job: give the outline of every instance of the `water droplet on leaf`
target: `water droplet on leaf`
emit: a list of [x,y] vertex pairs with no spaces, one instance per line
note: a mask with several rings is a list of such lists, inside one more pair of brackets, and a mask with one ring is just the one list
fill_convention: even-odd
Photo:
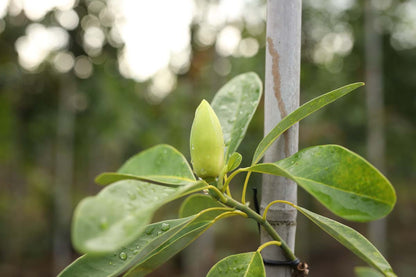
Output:
[[155,227],[154,226],[150,226],[146,228],[145,233],[148,235],[152,234],[153,231]]
[[127,254],[125,252],[121,252],[119,255],[119,258],[122,260],[126,260],[127,258]]
[[161,230],[164,231],[168,231],[170,229],[170,225],[167,223],[162,223],[161,226]]

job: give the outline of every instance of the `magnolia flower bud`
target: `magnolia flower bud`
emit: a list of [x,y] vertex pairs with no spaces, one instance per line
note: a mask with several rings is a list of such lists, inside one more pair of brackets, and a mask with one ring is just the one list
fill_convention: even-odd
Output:
[[203,100],[196,110],[194,119],[191,130],[190,141],[191,163],[192,161],[193,168],[196,175],[202,178],[217,177],[219,176],[224,166],[224,142],[223,135],[220,123],[214,111],[207,101]]

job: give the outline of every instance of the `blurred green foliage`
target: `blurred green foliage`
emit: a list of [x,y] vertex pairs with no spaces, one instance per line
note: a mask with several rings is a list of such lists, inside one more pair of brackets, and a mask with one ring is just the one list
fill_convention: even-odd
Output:
[[[0,243],[0,276],[51,276],[53,219],[53,193],[56,170],[57,133],[61,91],[70,85],[76,89],[63,104],[74,118],[74,127],[72,135],[74,169],[66,174],[72,175],[71,202],[73,206],[82,198],[99,190],[93,183],[93,177],[104,171],[114,171],[129,157],[142,150],[159,143],[171,144],[189,157],[189,133],[195,107],[204,98],[211,100],[214,92],[233,76],[243,72],[255,71],[264,79],[264,53],[265,29],[254,36],[260,46],[258,53],[250,58],[229,56],[224,57],[216,53],[214,45],[201,47],[194,39],[200,23],[195,21],[192,30],[192,60],[188,71],[178,75],[177,86],[162,102],[154,102],[149,93],[149,82],[139,83],[125,78],[118,72],[117,55],[119,50],[105,43],[100,56],[90,56],[94,73],[88,79],[80,79],[71,72],[63,74],[56,71],[51,63],[45,62],[34,72],[28,72],[19,66],[15,43],[31,22],[21,13],[17,15],[7,15],[1,20],[6,26],[0,34]],[[399,276],[412,276],[416,270],[414,263],[415,253],[409,245],[416,243],[415,188],[412,184],[416,183],[416,152],[413,145],[416,140],[416,48],[400,46],[394,38],[398,31],[394,24],[402,20],[397,15],[399,10],[411,1],[387,1],[389,5],[379,9],[381,15],[380,28],[383,44],[383,80],[385,101],[386,173],[397,190],[398,202],[388,221],[388,257]],[[331,10],[331,4],[319,4],[327,1],[304,1],[303,16],[301,83],[301,102],[351,82],[364,81],[363,9],[361,1],[348,1],[353,4],[345,9]],[[364,89],[352,95],[300,123],[300,148],[317,144],[334,143],[343,145],[365,157],[366,126],[365,93]],[[325,239],[318,230],[300,219],[299,227],[310,230],[308,237],[298,237],[299,255],[310,262],[318,276],[330,276],[324,264],[330,256],[333,266],[358,263],[346,250],[338,248],[335,242]],[[226,242],[219,242],[218,259],[225,255],[230,242],[240,251],[251,251],[258,243],[255,233],[256,228],[237,221],[247,231]],[[248,130],[248,135],[238,151],[247,157],[253,154],[255,144],[263,137],[263,112],[261,107]],[[347,33],[352,39],[352,47],[336,52],[320,53],[325,37],[332,33]],[[88,55],[80,40],[82,30],[81,26],[71,31],[68,49],[75,56]],[[313,210],[326,211],[300,191],[299,202]],[[87,15],[89,0],[81,0],[75,9],[80,18]],[[51,27],[58,24],[50,11],[40,23]],[[215,70],[215,64],[227,64],[232,69],[224,75]],[[246,245],[235,245],[239,236],[245,236]],[[253,36],[243,26],[242,37]],[[361,232],[366,233],[366,225],[355,225]],[[167,273],[162,268],[153,276],[162,276]],[[159,213],[172,214],[171,208],[166,208]],[[252,184],[259,184],[260,177],[255,175]],[[337,276],[351,276],[352,272],[341,273]],[[239,188],[233,188],[233,193],[239,193]],[[243,166],[248,164],[249,160],[243,160]],[[173,270],[169,264],[166,270]],[[231,25],[239,22],[226,22]]]

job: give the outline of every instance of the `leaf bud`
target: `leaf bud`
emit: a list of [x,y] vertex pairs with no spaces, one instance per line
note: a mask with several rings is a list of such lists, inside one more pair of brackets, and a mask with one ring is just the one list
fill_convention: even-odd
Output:
[[194,119],[191,130],[190,139],[190,146],[191,160],[194,171],[198,177],[205,179],[206,178],[214,177],[214,178],[219,176],[224,166],[224,141],[221,126],[219,120],[214,111],[207,101],[203,100],[196,110]]

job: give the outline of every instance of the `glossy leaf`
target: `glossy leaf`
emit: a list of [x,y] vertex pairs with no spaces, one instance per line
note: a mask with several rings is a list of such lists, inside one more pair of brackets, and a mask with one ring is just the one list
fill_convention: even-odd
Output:
[[203,213],[182,219],[168,220],[148,225],[143,233],[139,237],[129,244],[117,251],[101,255],[86,254],[79,258],[61,272],[59,277],[70,277],[74,276],[85,277],[101,277],[118,276],[133,266],[147,259],[146,257],[179,233],[183,229],[192,225],[197,227],[197,225],[213,219],[222,213],[226,212],[230,209],[217,209],[219,210]]
[[86,198],[79,203],[74,213],[72,227],[72,241],[75,248],[82,253],[102,253],[114,251],[129,243],[142,233],[145,227],[150,221],[154,212],[161,206],[168,202],[187,194],[205,188],[206,183],[200,182],[185,186],[169,187],[157,185],[139,181],[129,180],[124,180],[112,184],[103,189],[97,196]]
[[368,267],[355,267],[355,269],[354,269],[356,277],[383,277],[383,274],[382,274],[378,271],[372,268]]
[[195,194],[188,197],[183,201],[179,211],[179,216],[182,217],[186,217],[191,216],[200,212],[206,209],[210,208],[225,207],[217,201],[216,201],[211,197],[207,195],[199,194]]
[[237,149],[245,135],[246,131],[261,98],[262,92],[262,84],[260,79],[255,73],[251,72],[236,76],[224,85],[217,93],[212,101],[211,105],[219,119],[221,124],[224,137],[224,141],[227,148],[226,153],[226,161]]
[[364,85],[364,83],[354,83],[342,87],[327,93],[315,98],[308,102],[304,104],[281,120],[262,140],[257,147],[253,157],[252,164],[253,165],[259,162],[264,155],[267,149],[272,145],[274,141],[288,129],[293,125],[305,118],[316,111],[338,99],[344,96],[357,88]]
[[363,236],[355,230],[336,221],[314,213],[301,207],[295,206],[298,210],[313,222],[359,257],[367,263],[377,269],[388,277],[396,277],[390,265],[378,250]]
[[255,276],[257,277],[266,276],[265,270],[262,258],[260,252],[253,252],[243,253],[226,257],[213,266],[209,272],[208,271],[207,277],[238,277]]
[[211,226],[216,222],[216,218],[211,215],[215,215],[219,216],[224,213],[231,210],[227,208],[220,208],[199,214],[198,219],[188,224],[173,237],[148,255],[125,274],[124,276],[131,276],[138,277],[145,276],[174,256],[176,254],[182,250],[197,238]]
[[113,182],[126,179],[134,179],[154,182],[173,185],[186,185],[195,180],[192,170],[185,158],[181,153],[171,146],[162,144],[153,147],[138,154],[127,160],[117,172],[118,173],[103,173],[96,178],[96,182],[99,184],[106,185]]
[[249,171],[257,172],[282,176],[292,179],[317,199],[330,210],[341,217],[351,220],[360,221],[365,221],[374,220],[385,216],[391,211],[396,201],[395,191],[389,181],[375,168],[360,156],[343,147],[335,145],[324,145],[307,148],[300,151],[292,156],[275,163],[265,164],[260,164],[250,167]]
[[227,164],[227,172],[233,171],[235,169],[241,164],[242,160],[242,156],[238,152],[234,152],[230,157]]
[[[163,243],[177,232],[193,219],[195,217],[181,219],[171,220],[155,223],[147,226],[145,232],[141,234],[138,238],[128,245],[122,248],[118,251],[113,252],[102,255],[87,254],[80,257],[62,271],[58,276],[61,277],[73,277],[71,276],[88,277],[117,276],[135,264],[139,259],[143,258],[146,254],[154,249],[155,245],[157,246]],[[169,225],[169,230],[165,230],[167,225]],[[164,230],[162,232],[162,225]]]

